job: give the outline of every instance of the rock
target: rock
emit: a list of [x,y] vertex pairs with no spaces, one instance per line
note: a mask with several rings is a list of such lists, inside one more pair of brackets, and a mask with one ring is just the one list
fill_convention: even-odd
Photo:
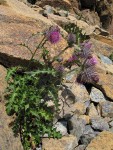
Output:
[[113,127],[113,120],[110,122],[109,123],[110,127]]
[[68,123],[69,131],[71,134],[76,136],[78,141],[79,141],[79,140],[83,133],[85,129],[85,123],[82,119],[76,118],[78,117],[74,115],[74,116],[69,119]]
[[71,88],[72,93],[76,96],[75,97],[76,101],[83,102],[84,102],[84,103],[89,101],[90,99],[89,95],[84,85],[76,83],[74,84],[73,85]]
[[88,145],[90,142],[96,135],[93,129],[92,129],[90,125],[86,125],[88,126],[85,126],[85,129],[83,134],[80,138],[80,143],[86,145]]
[[88,102],[90,99],[89,95],[85,87],[85,86],[77,84],[78,83],[65,83],[65,85],[64,85],[62,90],[60,91],[59,91],[60,107],[61,113],[60,111],[59,117],[62,118],[67,118],[73,115],[74,114],[84,114],[86,110],[87,107],[86,102]]
[[99,82],[96,84],[94,85],[101,89],[104,94],[110,99],[113,101],[113,93],[112,95],[113,91],[113,83],[110,81],[113,81],[113,75],[108,73],[108,74],[103,73],[99,73]]
[[99,115],[96,109],[96,108],[92,102],[88,108],[88,115],[90,118],[90,119],[94,117],[98,117]]
[[98,136],[94,138],[86,148],[86,150],[112,150],[113,148],[113,133],[111,133],[108,131],[104,131],[102,132],[98,135]]
[[91,39],[90,40],[92,44],[92,50],[98,54],[101,54],[105,56],[109,57],[109,56],[113,51],[113,39],[105,37],[106,36],[96,35],[92,35]]
[[77,138],[75,136],[71,135],[67,136],[65,136],[58,140],[59,139],[55,139],[49,138],[51,139],[47,138],[43,138],[42,141],[42,150],[72,150],[78,145]]
[[105,101],[107,102],[102,102],[100,103],[101,111],[103,117],[113,117],[113,102]]
[[5,78],[7,73],[7,72],[6,68],[1,65],[0,66],[0,101],[4,99],[4,95],[3,97],[6,87],[7,87],[7,83]]
[[90,117],[87,115],[80,115],[79,118],[85,121],[86,124],[90,124]]
[[91,125],[94,130],[98,130],[101,131],[105,130],[109,130],[109,126],[106,120],[100,117],[96,117],[96,118],[91,119]]
[[6,109],[5,106],[5,104],[1,102],[0,103],[0,149],[3,150],[23,150],[23,149],[22,145],[20,141],[20,137],[18,136],[19,137],[15,137],[13,132],[11,128],[10,126],[9,128],[9,123],[11,123],[12,119],[11,117],[7,116],[5,109]]
[[[7,2],[9,6],[8,7],[0,5],[0,17],[1,15],[0,24],[1,24],[0,29],[1,33],[0,44],[0,63],[4,64],[6,66],[24,65],[24,66],[28,64],[29,59],[31,58],[31,54],[29,50],[26,48],[22,46],[20,46],[17,44],[25,43],[29,46],[31,50],[34,50],[35,49],[37,44],[42,40],[42,35],[38,35],[33,37],[29,39],[29,37],[33,34],[38,33],[36,32],[41,32],[48,29],[51,25],[55,25],[50,20],[37,13],[30,8],[26,5],[16,0],[7,1]],[[58,54],[59,54],[62,49],[64,49],[65,46],[67,46],[67,42],[62,37],[60,41],[56,47],[53,43],[53,45],[48,42],[47,42],[45,46],[47,46],[50,52],[51,57],[53,57]],[[69,54],[68,60],[71,55],[72,55],[70,47],[63,55],[64,59],[64,62],[68,54]],[[38,53],[37,51],[35,59],[36,58],[40,57],[39,51]],[[64,56],[66,53],[66,57]],[[10,26],[9,24],[10,21]]]
[[54,127],[55,127],[58,132],[59,130],[62,135],[63,136],[68,134],[67,131],[67,122],[65,121],[59,121],[61,122],[57,122]]
[[87,134],[89,135],[85,134],[87,135],[82,135],[80,139],[80,143],[83,144],[88,145],[95,136],[95,134]]
[[107,57],[101,54],[99,56],[102,62],[106,64],[111,65],[113,64],[111,60]]
[[72,110],[74,113],[75,114],[81,115],[85,114],[86,110],[86,107],[84,103],[80,102],[76,102],[73,106]]
[[87,145],[81,145],[77,146],[74,150],[85,150],[86,146]]
[[41,7],[44,7],[45,5],[49,5],[48,4],[56,9],[65,9],[69,11],[73,10],[72,9],[71,5],[70,0],[61,0],[63,1],[57,0],[53,0],[50,4],[50,1],[48,0],[43,0],[39,1],[37,0],[35,4]]
[[98,103],[103,101],[107,101],[106,100],[102,92],[96,88],[94,86],[91,90],[90,96],[91,100],[92,101]]
[[84,18],[87,23],[91,25],[96,25],[100,26],[100,19],[97,13],[98,12],[90,11],[89,9],[85,9],[84,11],[83,9],[81,14]]
[[43,7],[44,11],[43,13],[46,14],[53,14],[54,12],[53,8],[49,5],[46,5]]
[[90,125],[86,125],[85,128],[84,132],[83,133],[84,135],[93,134],[94,134],[94,130],[92,129]]
[[59,10],[58,13],[59,15],[63,17],[67,17],[68,15],[68,11],[63,10]]

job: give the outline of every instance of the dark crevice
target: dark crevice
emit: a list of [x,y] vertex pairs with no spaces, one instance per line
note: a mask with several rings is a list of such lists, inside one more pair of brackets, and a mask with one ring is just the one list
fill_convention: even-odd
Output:
[[27,0],[29,3],[34,4],[36,3],[36,0]]

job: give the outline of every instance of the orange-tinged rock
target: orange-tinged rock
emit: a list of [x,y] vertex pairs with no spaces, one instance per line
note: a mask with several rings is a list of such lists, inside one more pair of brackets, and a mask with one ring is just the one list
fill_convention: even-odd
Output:
[[[13,0],[9,1],[7,0],[9,5],[8,7],[0,5],[0,13],[1,17],[0,24],[0,62],[6,66],[22,65],[26,65],[28,64],[28,60],[31,58],[31,54],[28,50],[27,48],[20,46],[17,44],[24,43],[28,44],[28,45],[34,53],[34,51],[35,49],[42,39],[42,35],[38,35],[31,38],[30,39],[28,38],[32,36],[31,35],[36,33],[38,32],[42,32],[47,29],[52,25],[47,20],[47,23],[44,17],[40,18],[42,16],[39,16],[39,18],[34,17],[27,12],[27,15],[25,15],[25,13],[23,9],[21,9],[24,8],[23,3],[20,2],[19,5],[18,11],[16,11],[14,10],[18,7],[17,6],[14,2],[14,4],[10,3],[14,1]],[[44,45],[46,46],[50,53],[50,56],[53,57],[58,54],[67,46],[67,42],[62,37],[59,43],[55,45],[48,42]],[[69,58],[72,53],[73,50],[71,49],[67,49],[63,55],[64,61]],[[40,57],[41,50],[38,50],[36,54],[36,59],[39,59]],[[14,6],[13,10],[12,7],[12,6]],[[22,4],[22,8],[20,6]]]
[[42,141],[42,150],[72,150],[78,145],[77,138],[75,136],[71,135],[67,136],[65,136],[60,139],[56,139],[50,138],[51,139],[47,138],[43,138]]
[[113,133],[112,133],[108,131],[104,131],[100,133],[97,137],[93,139],[89,145],[87,146],[86,150],[112,150],[113,148]]

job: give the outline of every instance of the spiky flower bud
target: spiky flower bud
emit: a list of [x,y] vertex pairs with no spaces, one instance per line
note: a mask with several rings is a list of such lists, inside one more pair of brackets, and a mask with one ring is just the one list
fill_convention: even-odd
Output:
[[47,33],[45,35],[47,39],[51,44],[55,44],[59,42],[61,37],[60,30],[58,26],[51,26],[53,27],[49,27],[51,28],[45,32]]
[[92,45],[89,41],[87,41],[81,44],[81,57],[86,58],[91,57],[92,53],[91,49],[90,49]]
[[88,58],[85,63],[85,67],[88,67],[93,66],[97,64],[97,59],[94,57],[90,57],[92,58]]
[[69,33],[68,36],[67,41],[70,47],[75,43],[76,43],[76,38],[75,34],[71,33]]
[[99,77],[96,71],[94,66],[92,66],[88,68],[83,69],[85,70],[83,71],[79,74],[77,78],[77,82],[82,83],[89,83],[98,82],[99,81]]

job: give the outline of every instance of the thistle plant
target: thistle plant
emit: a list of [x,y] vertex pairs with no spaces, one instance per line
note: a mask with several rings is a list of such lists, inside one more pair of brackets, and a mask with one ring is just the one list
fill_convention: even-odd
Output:
[[[49,50],[45,46],[45,44],[48,40],[52,44],[56,44],[60,42],[61,36],[60,29],[56,26],[52,26],[46,31],[42,33],[43,38],[34,51],[32,51],[26,44],[21,44],[21,46],[26,46],[31,53],[31,58],[27,67],[18,67],[20,66],[9,68],[6,79],[8,83],[8,86],[6,92],[6,100],[7,98],[6,106],[6,110],[8,115],[14,115],[15,117],[13,124],[13,129],[15,134],[20,135],[21,141],[25,150],[29,150],[31,148],[35,150],[37,146],[41,143],[41,139],[45,134],[49,136],[47,137],[61,138],[62,135],[54,127],[53,121],[56,113],[59,113],[59,101],[58,92],[65,74],[65,67],[69,67],[71,65],[76,64],[80,69],[77,79],[80,82],[98,82],[99,78],[95,70],[95,66],[97,61],[92,55],[90,48],[91,48],[91,44],[86,41],[79,45],[80,51],[76,49],[73,55],[68,59],[66,63],[63,63],[63,59],[61,55],[70,47],[73,47],[77,43],[76,38],[75,32],[73,33],[69,33],[67,40],[68,46],[65,47],[59,54],[55,56],[51,59]],[[38,49],[41,49],[41,57],[40,61],[36,59],[35,60],[37,66],[33,69],[32,66],[33,61]],[[53,102],[53,108],[49,107],[48,104],[49,100]],[[58,65],[56,67],[53,65],[56,60]],[[76,35],[79,35],[78,31]]]

